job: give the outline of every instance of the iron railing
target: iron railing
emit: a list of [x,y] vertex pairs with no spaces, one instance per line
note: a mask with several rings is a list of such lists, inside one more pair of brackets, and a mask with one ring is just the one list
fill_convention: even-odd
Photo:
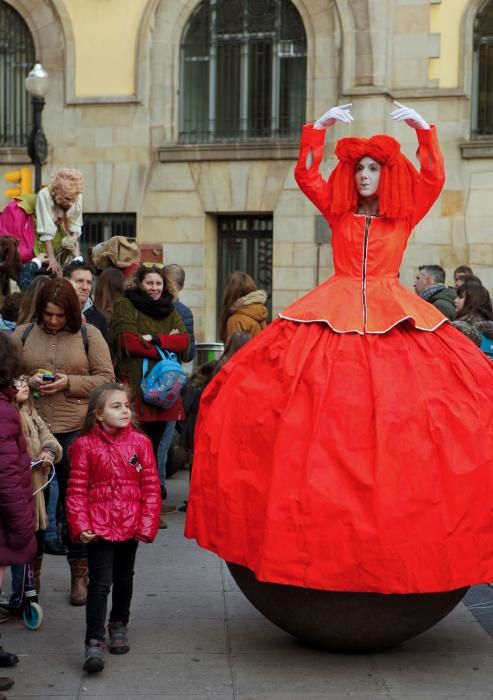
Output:
[[29,96],[25,88],[25,78],[35,63],[35,51],[32,37],[27,25],[18,12],[5,2],[0,2],[0,147],[19,147],[26,146],[31,127],[32,117]]
[[301,16],[291,0],[203,0],[189,20],[181,47],[181,118],[180,141],[184,143],[251,142],[270,140],[290,140],[297,138],[305,116],[306,86],[306,36]]
[[81,252],[85,257],[88,250],[98,244],[108,240],[114,236],[124,236],[128,238],[136,238],[136,213],[117,213],[89,214],[83,213],[83,232],[80,240]]

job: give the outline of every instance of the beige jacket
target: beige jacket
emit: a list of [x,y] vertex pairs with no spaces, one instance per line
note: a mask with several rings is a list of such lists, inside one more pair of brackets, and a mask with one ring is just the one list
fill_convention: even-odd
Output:
[[235,332],[246,332],[252,337],[258,334],[267,325],[268,311],[265,305],[267,295],[264,290],[256,290],[243,297],[239,298],[231,308],[231,315],[227,321],[224,342]]
[[88,351],[86,355],[81,332],[71,333],[65,330],[55,334],[48,334],[41,325],[35,325],[22,346],[21,339],[27,324],[17,327],[11,337],[22,353],[27,375],[31,376],[37,373],[40,368],[67,375],[69,380],[69,388],[50,396],[39,396],[34,405],[52,433],[65,433],[81,429],[86,415],[89,394],[93,388],[100,384],[114,381],[114,374],[109,349],[99,330],[93,326],[86,324],[88,340]]
[[[23,434],[26,441],[28,452],[32,460],[37,458],[44,448],[49,445],[53,447],[55,451],[55,462],[61,461],[62,453],[62,447],[50,431],[29,400],[18,407]],[[34,497],[35,515],[35,524],[36,530],[41,529],[46,529],[48,522],[43,491],[39,490],[46,484],[49,475],[40,468],[32,469],[32,478],[33,494],[38,491]]]

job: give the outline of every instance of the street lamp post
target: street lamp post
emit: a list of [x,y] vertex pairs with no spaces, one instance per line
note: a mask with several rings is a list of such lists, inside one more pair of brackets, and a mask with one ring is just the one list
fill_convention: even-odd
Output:
[[33,109],[33,126],[29,137],[27,151],[35,169],[35,191],[38,192],[41,187],[42,165],[47,160],[47,141],[42,126],[42,112],[45,105],[45,98],[48,88],[48,75],[40,63],[36,63],[34,67],[25,79],[25,85],[28,92],[31,96],[31,100]]

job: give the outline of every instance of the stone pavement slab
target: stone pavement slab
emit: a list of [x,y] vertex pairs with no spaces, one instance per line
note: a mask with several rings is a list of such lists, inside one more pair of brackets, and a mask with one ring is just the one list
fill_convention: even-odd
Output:
[[[20,654],[20,664],[10,672],[17,684],[7,695],[10,700],[103,698],[107,700],[427,700],[486,700],[493,700],[493,639],[464,605],[459,605],[444,621],[426,633],[393,650],[373,655],[353,655],[333,654],[309,649],[265,619],[238,590],[226,566],[215,556],[183,538],[184,514],[168,515],[168,529],[160,532],[155,544],[138,548],[130,633],[131,652],[123,657],[107,654],[104,672],[90,676],[82,671],[85,610],[68,605],[69,570],[63,557],[45,556],[41,601],[46,618],[39,631],[31,632],[18,620],[0,626],[5,647]],[[186,495],[188,473],[181,472],[167,484],[171,502],[180,503]],[[490,601],[475,588],[471,596],[471,609],[488,614]]]

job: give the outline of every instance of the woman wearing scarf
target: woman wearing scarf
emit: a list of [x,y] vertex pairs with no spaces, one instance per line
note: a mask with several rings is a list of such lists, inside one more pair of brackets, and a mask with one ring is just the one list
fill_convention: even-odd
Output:
[[[144,402],[140,390],[143,360],[149,358],[149,372],[161,358],[156,347],[176,353],[185,353],[189,345],[189,338],[182,319],[173,307],[173,299],[176,294],[173,282],[165,275],[163,269],[157,265],[142,264],[136,271],[134,287],[126,291],[124,296],[115,301],[113,309],[112,327],[115,349],[117,375],[122,382],[130,386],[134,394],[134,412],[144,431],[151,440],[156,458],[160,441],[167,421],[181,421],[185,416],[180,398],[168,409],[160,408]],[[164,481],[164,474],[160,474],[163,498],[165,494]]]

